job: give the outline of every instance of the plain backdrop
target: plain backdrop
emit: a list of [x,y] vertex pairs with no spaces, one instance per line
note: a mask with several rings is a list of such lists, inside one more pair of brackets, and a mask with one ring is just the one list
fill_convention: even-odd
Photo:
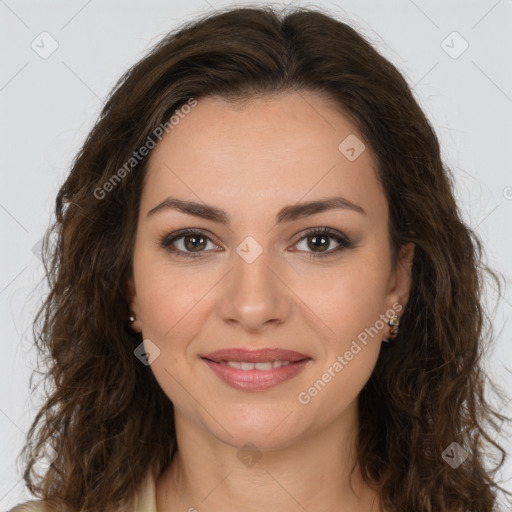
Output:
[[[2,324],[0,370],[0,511],[31,497],[24,487],[17,458],[40,402],[38,394],[29,395],[29,378],[36,364],[32,341],[31,322],[45,292],[43,269],[38,253],[41,238],[53,217],[55,196],[74,158],[100,111],[105,98],[121,74],[141,58],[153,44],[184,21],[229,5],[257,5],[209,0],[166,1],[80,0],[33,2],[18,0],[0,0],[0,64],[1,147],[0,232],[1,239],[0,310]],[[488,264],[502,273],[508,283],[500,298],[491,291],[487,297],[491,307],[498,301],[493,319],[497,340],[485,355],[487,374],[506,390],[512,389],[511,361],[512,265],[512,71],[512,0],[449,1],[399,0],[392,2],[342,0],[287,4],[322,8],[356,28],[402,71],[436,130],[442,145],[444,158],[454,172],[457,197],[467,223],[477,231],[484,243]],[[512,491],[512,464],[509,459],[500,473],[504,487]],[[511,416],[511,403],[506,403],[502,411]]]

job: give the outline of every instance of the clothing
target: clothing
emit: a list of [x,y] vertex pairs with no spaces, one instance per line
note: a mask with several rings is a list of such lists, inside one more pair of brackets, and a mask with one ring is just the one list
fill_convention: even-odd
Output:
[[[151,470],[140,488],[141,489],[137,496],[135,507],[131,512],[157,512],[156,505],[156,495],[155,480]],[[45,509],[42,500],[33,500],[28,502],[18,505],[8,512],[52,512]]]

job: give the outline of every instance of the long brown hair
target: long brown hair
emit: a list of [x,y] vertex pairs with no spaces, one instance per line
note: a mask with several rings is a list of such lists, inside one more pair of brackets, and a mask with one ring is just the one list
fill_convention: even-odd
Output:
[[[500,286],[500,279],[483,262],[481,242],[463,220],[453,197],[451,172],[442,161],[437,137],[400,72],[351,27],[317,9],[295,8],[287,13],[266,7],[227,9],[190,22],[163,38],[144,58],[125,73],[107,99],[100,116],[76,158],[56,200],[56,219],[46,234],[43,250],[50,291],[33,324],[38,354],[49,367],[44,380],[51,386],[28,434],[24,478],[30,491],[60,510],[89,512],[129,508],[148,470],[159,476],[169,465],[177,448],[172,405],[149,369],[133,355],[142,338],[130,329],[126,282],[132,273],[132,255],[141,190],[149,156],[132,161],[133,155],[164,125],[170,131],[170,117],[188,102],[214,94],[232,100],[289,91],[323,92],[358,128],[378,158],[378,179],[382,182],[390,210],[389,232],[395,256],[402,245],[414,241],[413,282],[409,301],[401,319],[400,334],[390,346],[382,349],[375,369],[359,396],[360,422],[358,460],[365,480],[380,485],[382,505],[389,511],[440,512],[493,512],[500,487],[493,478],[506,456],[492,434],[506,418],[493,409],[487,397],[481,357],[493,341],[492,327],[482,305],[484,277],[489,276]],[[454,470],[441,455],[454,441],[468,452],[468,460]],[[44,475],[36,475],[37,452],[44,446],[52,447],[56,456]],[[486,468],[485,454],[494,446],[502,455],[495,469]]]

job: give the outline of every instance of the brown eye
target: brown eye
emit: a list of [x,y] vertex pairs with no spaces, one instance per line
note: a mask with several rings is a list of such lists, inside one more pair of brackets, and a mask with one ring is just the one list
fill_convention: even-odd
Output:
[[209,241],[211,244],[213,249],[218,248],[204,232],[192,230],[187,230],[169,235],[164,237],[161,242],[161,246],[165,248],[172,253],[180,257],[188,258],[201,257],[207,246]]
[[[299,241],[296,245],[299,245],[304,239],[306,242],[306,250],[312,258],[319,257],[327,257],[339,252],[344,249],[352,247],[352,242],[344,235],[330,228],[326,228],[322,229],[315,229],[308,232]],[[332,244],[332,239],[339,245],[332,250],[327,250]]]
[[201,250],[206,246],[205,240],[207,238],[202,235],[187,235],[182,237],[184,241],[184,245],[186,250],[195,251],[196,249]]
[[[200,231],[189,229],[167,235],[161,241],[160,245],[176,256],[186,258],[193,258],[202,257],[210,251],[207,248],[209,242],[212,246],[210,250],[220,249],[206,234]],[[327,257],[353,246],[349,238],[337,231],[330,228],[315,228],[306,233],[295,245],[297,246],[305,240],[306,246],[298,251],[309,253],[307,254],[312,258],[319,257]],[[328,251],[332,245],[332,241],[339,245]]]
[[329,247],[330,243],[330,237],[322,235],[309,235],[306,239],[311,241],[311,243],[308,243],[308,247],[312,249],[322,249],[322,248],[326,249]]

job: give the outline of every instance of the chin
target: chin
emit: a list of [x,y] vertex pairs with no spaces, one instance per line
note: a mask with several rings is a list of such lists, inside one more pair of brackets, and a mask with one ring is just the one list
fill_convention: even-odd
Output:
[[304,433],[291,406],[289,410],[281,407],[277,410],[275,406],[263,407],[251,406],[250,411],[244,409],[243,414],[223,414],[222,426],[217,424],[211,425],[215,431],[215,435],[227,444],[239,449],[248,444],[252,444],[261,451],[269,451],[285,449],[297,443]]

